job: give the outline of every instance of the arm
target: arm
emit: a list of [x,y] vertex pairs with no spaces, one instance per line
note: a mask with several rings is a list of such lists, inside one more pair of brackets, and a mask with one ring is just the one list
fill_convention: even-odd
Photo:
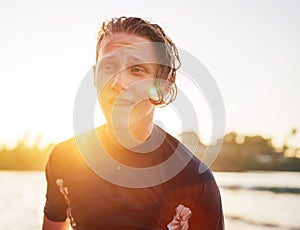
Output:
[[207,176],[207,180],[203,188],[202,193],[202,201],[200,205],[200,206],[202,210],[200,213],[201,218],[202,216],[202,222],[201,229],[206,229],[223,230],[225,229],[224,224],[224,218],[222,205],[220,192],[217,184],[210,170],[207,170],[206,174]]
[[45,215],[44,217],[42,230],[68,230],[70,225],[68,218],[66,221],[62,222],[57,222],[49,220]]
[[68,230],[70,225],[70,221],[67,217],[67,209],[68,207],[65,200],[63,195],[60,190],[56,182],[58,178],[60,178],[63,173],[65,168],[63,162],[61,158],[64,156],[57,147],[53,149],[50,155],[47,163],[45,173],[46,171],[47,187],[46,202],[44,208],[43,230]]

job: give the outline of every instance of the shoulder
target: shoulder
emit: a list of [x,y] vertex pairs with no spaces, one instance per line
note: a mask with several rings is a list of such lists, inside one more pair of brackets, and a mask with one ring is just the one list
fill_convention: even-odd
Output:
[[50,155],[49,161],[54,159],[57,160],[64,159],[67,157],[73,157],[80,152],[80,145],[83,141],[86,145],[90,145],[93,144],[93,141],[98,140],[97,131],[101,130],[104,128],[101,126],[96,129],[90,130],[83,133],[81,133],[70,138],[55,145]]
[[92,141],[93,142],[97,135],[95,130],[91,130],[72,137],[66,140],[55,145],[49,156],[46,168],[47,171],[55,171],[55,174],[60,175],[64,174],[64,172],[71,168],[78,166],[83,163],[81,153],[82,143],[88,146],[92,145]]
[[177,176],[182,183],[185,183],[190,186],[193,184],[198,186],[200,185],[205,187],[214,189],[218,187],[212,172],[205,162],[203,161],[195,155],[181,142],[178,139],[167,133],[166,136],[167,141],[169,142],[172,147],[177,149],[175,150],[178,151],[178,152],[180,163],[185,165],[185,166],[182,170]]
[[74,157],[77,151],[77,147],[75,137],[73,137],[69,139],[55,145],[53,149],[50,154],[49,158],[48,163],[58,162],[62,162]]
[[209,167],[200,159],[186,147],[183,143],[173,136],[163,130],[163,129],[159,128],[160,132],[165,133],[166,144],[165,147],[173,149],[173,153],[176,151],[178,157],[176,158],[180,164],[185,166],[177,176],[180,178],[180,181],[188,183],[205,184],[209,184],[213,187],[215,187],[216,183],[213,175]]
[[58,144],[54,147],[49,156],[48,161],[46,167],[46,173],[47,177],[57,179],[57,178],[61,178],[64,173],[66,168],[70,165],[72,165],[72,163],[76,157],[77,153],[76,143],[75,138],[71,138]]

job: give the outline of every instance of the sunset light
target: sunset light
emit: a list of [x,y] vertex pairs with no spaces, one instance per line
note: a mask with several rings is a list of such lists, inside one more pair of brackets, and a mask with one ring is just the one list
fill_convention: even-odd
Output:
[[[181,142],[184,150],[189,151],[207,165],[214,175],[221,194],[226,229],[256,229],[260,230],[283,229],[300,229],[298,210],[300,206],[300,58],[300,1],[266,0],[192,1],[144,1],[132,0],[98,1],[59,1],[18,0],[0,2],[0,21],[1,31],[0,54],[0,216],[0,229],[41,229],[45,202],[46,186],[45,168],[50,154],[57,144],[65,141],[80,133],[88,131],[83,121],[89,111],[83,106],[76,106],[81,98],[81,105],[94,100],[91,122],[95,129],[106,123],[105,117],[112,116],[115,107],[111,106],[104,115],[99,105],[97,92],[96,55],[97,34],[103,21],[113,17],[127,16],[140,17],[160,25],[178,48],[182,64],[180,69],[166,74],[168,93],[176,78],[177,97],[172,103],[162,108],[155,107],[153,101],[143,98],[143,118],[150,114],[154,121],[141,133],[149,136],[141,140],[146,142],[152,136],[152,128],[159,126]],[[153,51],[151,62],[152,69],[138,69],[153,82],[160,66]],[[124,164],[118,162],[108,174],[126,176]],[[158,85],[147,87],[147,94],[153,99],[159,98]],[[84,80],[89,81],[90,91],[81,91]],[[93,171],[82,153],[78,139],[75,144],[85,162]],[[61,165],[69,160],[68,156],[60,155]],[[105,161],[99,168],[108,168],[109,164]],[[103,97],[100,103],[109,102],[108,97]],[[150,171],[154,165],[141,167]],[[60,152],[73,152],[67,147]],[[131,184],[139,180],[132,176]],[[140,167],[127,166],[133,171]],[[122,117],[121,108],[116,114]],[[124,35],[118,35],[121,42]],[[121,197],[108,197],[117,200]],[[61,169],[59,164],[53,168]],[[131,33],[127,39],[133,39]],[[80,185],[76,189],[85,188]],[[130,67],[136,68],[136,63]]]

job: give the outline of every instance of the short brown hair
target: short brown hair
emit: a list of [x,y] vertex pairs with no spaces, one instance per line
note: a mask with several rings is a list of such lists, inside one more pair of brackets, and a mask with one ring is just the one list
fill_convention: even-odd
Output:
[[160,56],[163,60],[160,60],[160,63],[167,63],[164,65],[160,65],[160,67],[157,76],[158,79],[162,79],[167,81],[169,86],[168,93],[169,94],[165,95],[160,88],[161,81],[157,81],[158,96],[157,100],[150,99],[153,104],[163,106],[168,104],[173,101],[176,97],[177,92],[177,88],[175,82],[176,75],[176,71],[180,66],[180,61],[177,48],[170,38],[165,34],[162,28],[158,25],[136,17],[125,17],[123,16],[119,18],[113,18],[107,21],[103,22],[100,30],[98,33],[97,45],[96,50],[96,62],[98,59],[99,51],[101,44],[102,40],[108,37],[115,33],[123,32],[140,36],[148,39],[153,42],[162,43],[162,50],[159,50]]

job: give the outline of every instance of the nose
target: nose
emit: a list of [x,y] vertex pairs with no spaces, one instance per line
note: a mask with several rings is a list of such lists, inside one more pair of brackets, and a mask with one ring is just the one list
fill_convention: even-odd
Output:
[[122,71],[121,71],[114,76],[112,80],[111,87],[113,89],[119,92],[124,91],[127,87],[127,82],[125,70],[124,70]]

